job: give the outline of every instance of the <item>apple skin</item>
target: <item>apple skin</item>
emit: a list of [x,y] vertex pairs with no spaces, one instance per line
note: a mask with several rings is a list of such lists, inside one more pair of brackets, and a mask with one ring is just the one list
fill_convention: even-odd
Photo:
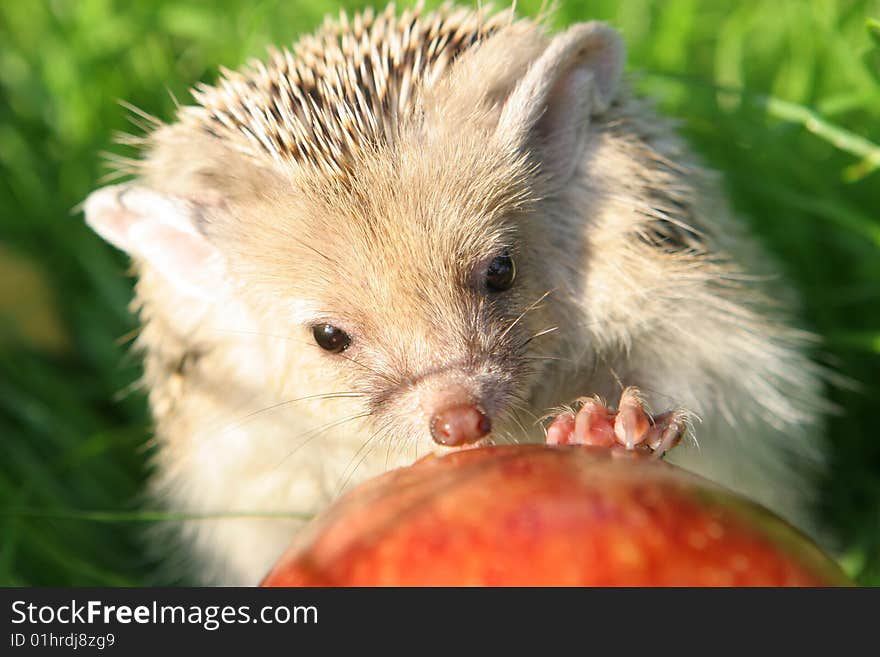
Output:
[[837,566],[803,535],[773,514],[695,475],[643,455],[582,446],[515,445],[470,449],[438,457],[427,457],[406,468],[391,471],[356,488],[310,524],[264,580],[262,586],[836,586],[849,584]]

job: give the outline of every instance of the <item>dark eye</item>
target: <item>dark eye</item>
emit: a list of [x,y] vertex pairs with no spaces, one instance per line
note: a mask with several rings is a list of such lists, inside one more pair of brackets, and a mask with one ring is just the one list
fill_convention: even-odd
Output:
[[313,327],[313,335],[318,345],[323,349],[333,353],[340,353],[346,350],[351,344],[351,338],[347,333],[336,327],[328,324],[320,324]]
[[486,275],[486,285],[489,290],[493,292],[500,292],[509,289],[512,285],[515,279],[516,271],[514,261],[506,250],[503,254],[495,258],[490,263]]

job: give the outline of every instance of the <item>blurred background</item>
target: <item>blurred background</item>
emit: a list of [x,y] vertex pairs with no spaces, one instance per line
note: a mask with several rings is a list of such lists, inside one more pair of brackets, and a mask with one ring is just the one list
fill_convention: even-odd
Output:
[[[114,131],[135,131],[119,99],[166,120],[173,117],[174,97],[185,103],[193,83],[214,81],[220,64],[232,68],[263,54],[268,43],[285,45],[318,25],[324,14],[361,8],[362,3],[324,0],[225,0],[214,2],[79,0],[0,2],[0,585],[128,585],[168,583],[157,566],[163,556],[146,554],[143,532],[165,516],[140,495],[148,471],[150,426],[144,397],[137,385],[139,362],[126,348],[136,322],[126,307],[132,291],[126,260],[87,229],[76,207],[107,173],[100,152],[132,155],[112,141]],[[825,338],[820,358],[860,386],[829,391],[841,410],[832,420],[828,440],[830,467],[821,481],[820,513],[841,543],[840,563],[859,583],[880,585],[880,335],[880,0],[598,0],[558,3],[555,26],[592,18],[606,19],[621,30],[629,46],[629,70],[640,91],[656,96],[664,113],[680,119],[683,131],[708,164],[722,172],[734,204],[777,256],[803,296],[803,323]],[[519,2],[519,11],[533,16],[541,7],[538,2]]]

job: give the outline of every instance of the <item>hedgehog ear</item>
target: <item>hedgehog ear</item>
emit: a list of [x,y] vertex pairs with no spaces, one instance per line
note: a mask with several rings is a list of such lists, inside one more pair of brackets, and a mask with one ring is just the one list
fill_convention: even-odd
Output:
[[537,151],[547,173],[560,183],[565,182],[573,173],[592,116],[607,110],[615,96],[625,60],[625,50],[621,38],[614,29],[602,23],[590,22],[575,25],[554,38],[523,75],[505,101],[496,130],[499,137],[514,147]]
[[92,193],[83,204],[88,225],[107,241],[136,258],[147,262],[181,291],[190,296],[208,298],[216,291],[218,283],[225,276],[225,266],[220,253],[196,228],[196,206],[181,199],[168,197],[147,188],[131,184],[122,184],[102,188]]

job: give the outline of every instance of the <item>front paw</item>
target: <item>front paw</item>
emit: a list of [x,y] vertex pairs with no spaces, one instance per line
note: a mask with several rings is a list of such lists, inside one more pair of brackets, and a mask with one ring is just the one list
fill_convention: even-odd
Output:
[[653,416],[648,411],[638,389],[630,386],[623,391],[616,411],[610,409],[597,397],[584,397],[577,400],[576,405],[577,410],[565,411],[556,416],[548,428],[546,442],[551,445],[578,444],[614,448],[623,448],[629,451],[646,451],[659,458],[678,444],[690,426],[691,414],[683,409],[677,409]]

